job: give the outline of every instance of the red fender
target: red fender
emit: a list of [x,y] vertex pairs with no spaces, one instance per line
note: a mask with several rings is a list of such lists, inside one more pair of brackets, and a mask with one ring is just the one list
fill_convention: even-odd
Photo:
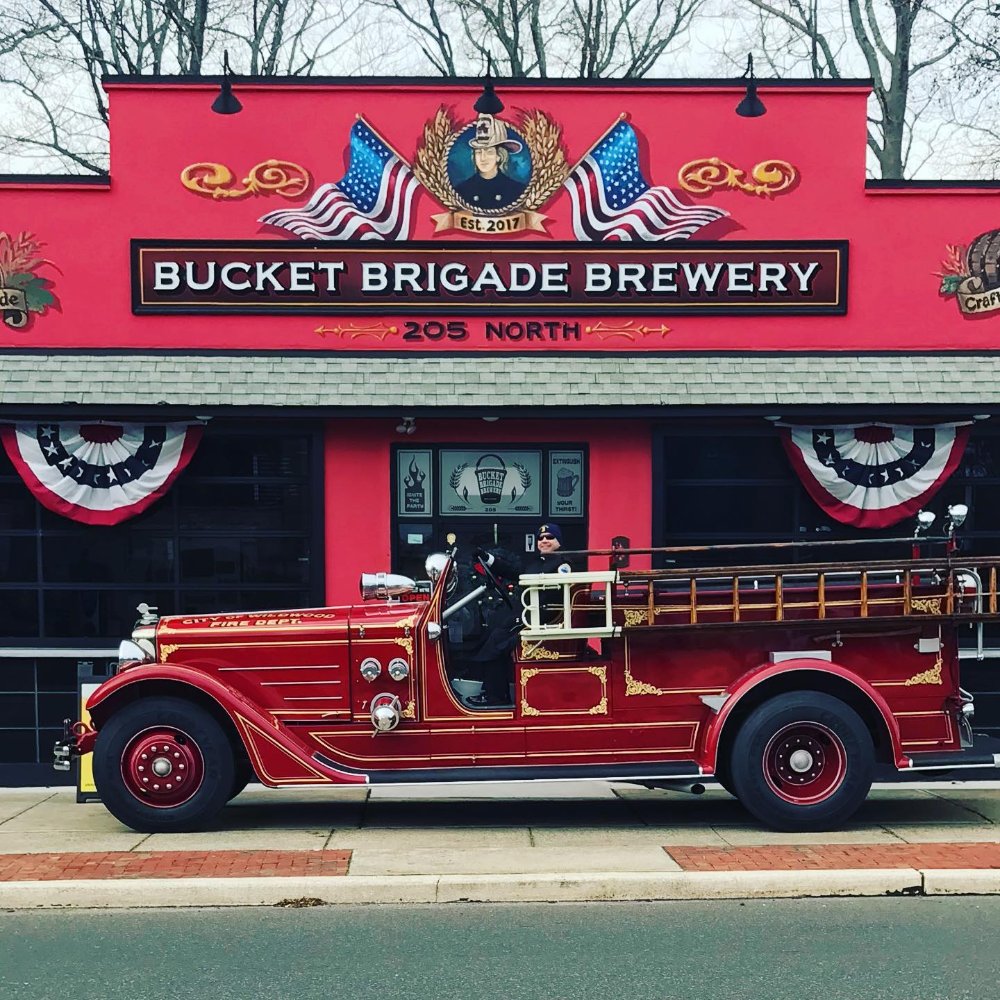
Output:
[[805,670],[824,673],[836,676],[848,682],[871,701],[880,713],[888,731],[897,768],[906,768],[908,760],[902,752],[898,723],[892,714],[886,701],[869,683],[850,670],[828,661],[809,658],[786,660],[779,664],[763,664],[742,676],[730,690],[729,696],[719,712],[711,722],[706,732],[703,754],[714,772],[717,763],[716,759],[719,741],[727,720],[742,698],[761,683],[777,675]]
[[311,754],[276,725],[275,721],[238,692],[210,676],[179,664],[142,664],[128,669],[110,678],[93,692],[86,706],[92,718],[108,700],[125,688],[151,681],[170,681],[196,689],[211,698],[228,715],[239,735],[258,778],[266,785],[273,787],[289,784],[368,784],[367,774],[332,767],[314,760]]

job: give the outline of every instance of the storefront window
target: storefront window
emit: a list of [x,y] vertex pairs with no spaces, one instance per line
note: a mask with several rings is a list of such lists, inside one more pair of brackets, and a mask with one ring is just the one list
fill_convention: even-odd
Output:
[[[885,529],[858,529],[834,520],[810,496],[795,473],[775,430],[733,432],[675,433],[665,430],[659,442],[659,473],[654,489],[654,537],[656,546],[725,545],[735,543],[812,542],[832,540],[910,538],[915,526],[912,519]],[[949,504],[961,502],[969,504],[971,513],[962,533],[962,548],[971,552],[1000,550],[1000,436],[973,435],[960,468],[927,505],[939,515],[939,526]],[[671,557],[677,565],[692,565],[706,561],[716,565],[813,561],[842,556],[842,550],[811,547],[773,550],[762,547],[758,550],[708,553],[682,553]],[[864,548],[865,558],[888,559],[911,554],[908,544],[888,543]]]
[[[312,430],[226,429],[210,426],[195,456],[172,490],[139,516],[114,527],[87,526],[43,509],[33,498],[0,449],[0,777],[45,765],[64,718],[78,716],[77,681],[81,673],[103,675],[114,661],[97,656],[83,661],[58,653],[61,646],[111,651],[132,631],[140,601],[158,608],[161,614],[314,606],[322,602],[320,514],[312,462],[320,450]],[[38,659],[22,655],[38,647]]]

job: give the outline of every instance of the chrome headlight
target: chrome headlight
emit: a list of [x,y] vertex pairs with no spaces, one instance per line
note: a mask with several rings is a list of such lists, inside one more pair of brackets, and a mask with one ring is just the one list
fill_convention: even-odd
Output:
[[144,663],[153,662],[154,654],[151,643],[147,640],[124,640],[119,644],[118,657],[118,664],[119,668],[126,664],[135,662]]

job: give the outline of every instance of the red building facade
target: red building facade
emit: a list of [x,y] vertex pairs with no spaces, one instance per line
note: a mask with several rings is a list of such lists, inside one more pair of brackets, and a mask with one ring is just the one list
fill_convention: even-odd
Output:
[[[622,534],[635,546],[908,535],[917,508],[971,503],[964,545],[994,552],[1000,524],[1000,444],[991,427],[1000,373],[1000,238],[992,215],[997,185],[865,182],[867,84],[861,81],[762,84],[766,116],[737,117],[742,88],[701,82],[519,83],[284,80],[238,84],[239,114],[213,114],[214,80],[111,80],[111,168],[108,178],[0,177],[0,604],[0,782],[45,781],[51,735],[74,707],[77,677],[106,672],[141,600],[170,613],[350,602],[362,569],[417,573],[425,555],[455,535],[461,551],[492,544],[524,553],[539,522],[557,519],[571,546],[601,548]],[[979,703],[988,714],[993,683],[984,667]]]

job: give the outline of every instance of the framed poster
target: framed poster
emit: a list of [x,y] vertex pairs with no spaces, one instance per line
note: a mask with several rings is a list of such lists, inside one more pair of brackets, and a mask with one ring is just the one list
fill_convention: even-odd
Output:
[[468,515],[537,516],[541,514],[541,452],[520,450],[442,450],[440,454],[441,514],[464,516]]
[[397,454],[396,476],[397,486],[397,515],[402,516],[426,517],[432,513],[433,480],[432,475],[432,452],[427,449],[398,449]]
[[584,470],[583,451],[550,451],[549,456],[549,514],[555,521],[560,517],[582,516],[584,510]]

